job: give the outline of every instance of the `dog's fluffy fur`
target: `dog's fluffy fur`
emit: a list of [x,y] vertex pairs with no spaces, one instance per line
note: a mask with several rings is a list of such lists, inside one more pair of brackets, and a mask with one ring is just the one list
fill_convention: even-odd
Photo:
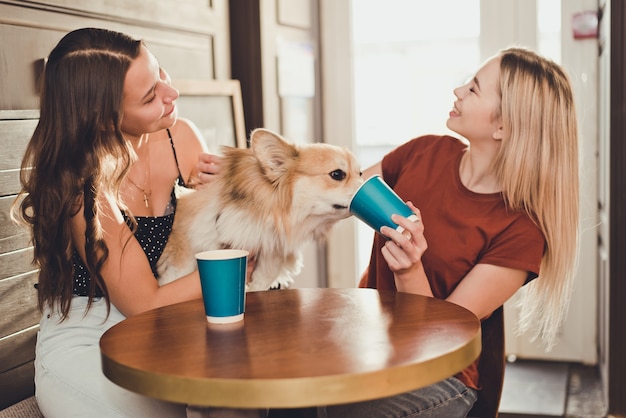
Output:
[[197,190],[183,193],[179,198],[172,232],[158,264],[159,283],[163,285],[196,269],[195,253],[206,250],[228,248],[245,249],[258,256],[247,290],[265,290],[271,287],[288,287],[302,268],[300,249],[308,241],[324,239],[332,226],[338,221],[348,217],[351,198],[362,182],[359,165],[354,155],[348,149],[326,144],[309,144],[297,146],[289,143],[273,132],[263,129],[256,129],[251,134],[249,150],[225,147],[221,172],[213,182]]

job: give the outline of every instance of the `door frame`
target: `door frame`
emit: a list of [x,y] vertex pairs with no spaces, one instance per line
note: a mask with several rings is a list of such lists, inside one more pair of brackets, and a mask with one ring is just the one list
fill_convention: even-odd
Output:
[[608,345],[604,353],[606,361],[602,369],[607,386],[606,390],[608,399],[608,413],[620,416],[626,415],[626,399],[623,395],[626,384],[626,359],[623,355],[626,351],[626,333],[624,333],[624,321],[626,317],[626,280],[626,215],[626,163],[626,140],[626,67],[626,26],[626,4],[622,1],[614,1],[606,0],[610,7],[610,41],[609,110],[610,114],[609,139],[609,217],[610,227],[609,231],[608,286],[608,316],[601,319],[608,322]]

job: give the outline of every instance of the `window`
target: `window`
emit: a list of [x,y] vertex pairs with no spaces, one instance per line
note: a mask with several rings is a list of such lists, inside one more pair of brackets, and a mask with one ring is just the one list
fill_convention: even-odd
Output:
[[[422,134],[448,132],[445,124],[454,101],[453,89],[466,81],[480,65],[480,0],[448,0],[444,1],[408,0],[387,0],[383,2],[372,0],[354,0],[352,4],[353,22],[354,78],[354,103],[357,146],[356,153],[363,167],[368,167],[378,161],[390,150],[412,138]],[[358,237],[359,271],[363,271],[369,263],[373,231],[362,223],[358,223]]]

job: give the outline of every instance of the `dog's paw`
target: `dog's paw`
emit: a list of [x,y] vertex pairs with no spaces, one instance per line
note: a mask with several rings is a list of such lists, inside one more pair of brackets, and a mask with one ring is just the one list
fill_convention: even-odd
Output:
[[162,286],[171,282],[175,280],[177,278],[173,276],[173,275],[166,271],[162,274],[160,274],[158,279],[157,280],[159,284],[159,286]]
[[293,278],[282,276],[280,276],[270,284],[270,289],[284,289],[289,288],[294,281]]
[[253,280],[246,284],[246,292],[253,291],[263,291],[273,289],[284,289],[289,288],[294,281],[292,278],[285,276],[280,276],[272,281],[262,279],[264,278],[257,277],[255,278],[253,274]]

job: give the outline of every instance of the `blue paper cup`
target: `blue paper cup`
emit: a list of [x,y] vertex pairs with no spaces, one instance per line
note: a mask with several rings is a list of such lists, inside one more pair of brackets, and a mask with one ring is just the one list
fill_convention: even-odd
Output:
[[391,220],[391,215],[396,214],[407,218],[413,221],[417,220],[417,217],[401,198],[384,181],[380,176],[376,175],[371,177],[361,185],[353,197],[351,201],[349,209],[352,214],[378,232],[383,226],[387,226],[397,230],[402,233],[404,229]]
[[216,250],[206,251],[195,254],[201,283],[203,299],[207,322],[217,324],[225,324],[237,322],[243,320],[245,307],[245,292],[248,251],[233,249]]

